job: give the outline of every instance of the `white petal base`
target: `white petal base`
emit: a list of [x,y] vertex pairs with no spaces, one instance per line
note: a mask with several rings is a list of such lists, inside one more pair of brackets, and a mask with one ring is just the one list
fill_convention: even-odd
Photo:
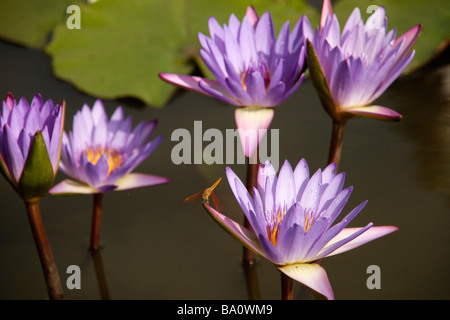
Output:
[[274,110],[270,108],[257,107],[259,108],[237,108],[235,112],[235,119],[244,153],[246,157],[251,157],[255,152],[260,142],[266,133],[274,116]]
[[318,264],[314,263],[308,264],[303,263],[301,264],[295,264],[278,267],[279,270],[288,276],[297,281],[301,283],[324,296],[329,300],[334,300],[334,295],[326,273],[325,269]]

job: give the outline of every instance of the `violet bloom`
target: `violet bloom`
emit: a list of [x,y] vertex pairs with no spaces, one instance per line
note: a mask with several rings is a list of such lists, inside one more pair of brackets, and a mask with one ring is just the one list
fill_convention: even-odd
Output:
[[307,48],[308,64],[312,81],[318,92],[324,106],[335,122],[343,122],[356,116],[365,116],[385,120],[399,120],[402,116],[393,110],[382,106],[369,105],[382,94],[403,71],[413,59],[415,51],[409,52],[420,34],[422,26],[418,24],[396,39],[396,28],[387,32],[387,20],[384,7],[380,7],[370,16],[364,25],[359,8],[354,9],[341,32],[337,17],[333,13],[329,0],[325,0],[323,6],[320,27],[316,31]]
[[253,228],[253,232],[247,229],[205,204],[205,208],[216,221],[245,246],[275,264],[278,269],[290,277],[304,284],[329,299],[335,298],[325,270],[314,261],[347,251],[368,242],[397,230],[394,226],[375,227],[370,223],[361,228],[345,228],[363,208],[367,201],[360,204],[349,213],[338,223],[334,223],[348,200],[353,189],[352,187],[343,189],[345,173],[336,174],[334,164],[328,165],[323,171],[319,169],[310,178],[308,164],[303,158],[293,170],[287,160],[281,168],[278,177],[270,162],[260,166],[258,177],[258,187],[253,189],[253,198],[249,193],[243,183],[229,167],[226,172],[230,186],[246,217]]
[[60,170],[73,179],[67,179],[61,182],[49,191],[53,194],[68,194],[79,193],[84,194],[103,193],[161,184],[169,182],[167,178],[147,174],[131,173],[137,166],[152,153],[162,140],[162,135],[151,141],[148,140],[156,125],[156,120],[149,122],[142,121],[132,130],[132,120],[131,116],[124,118],[123,108],[118,107],[109,120],[100,99],[94,103],[92,110],[85,104],[81,110],[76,113],[73,119],[73,131],[68,134],[64,132],[62,141]]
[[0,167],[3,175],[25,201],[31,202],[36,201],[45,196],[52,185],[58,169],[60,156],[61,138],[63,128],[65,103],[55,106],[51,100],[44,102],[40,94],[34,96],[30,105],[23,96],[17,103],[12,94],[8,94],[2,105],[2,112],[0,116]]
[[[305,44],[304,29],[309,28],[306,33],[312,34],[312,29],[306,16],[302,16],[295,25],[291,33],[289,21],[285,23],[276,37],[271,16],[269,12],[264,13],[260,19],[252,6],[247,9],[246,14],[241,23],[233,13],[230,17],[227,25],[221,26],[213,16],[209,20],[209,37],[199,33],[199,40],[202,47],[200,54],[204,62],[216,79],[210,79],[194,76],[160,73],[160,77],[169,83],[213,97],[237,107],[244,107],[236,109],[235,116],[238,129],[242,129],[243,134],[247,130],[266,130],[269,126],[274,115],[272,107],[278,106],[294,93],[300,85],[304,76]],[[244,150],[246,156],[250,156],[256,148],[259,141],[251,141],[249,147]],[[242,135],[240,140],[244,142]]]

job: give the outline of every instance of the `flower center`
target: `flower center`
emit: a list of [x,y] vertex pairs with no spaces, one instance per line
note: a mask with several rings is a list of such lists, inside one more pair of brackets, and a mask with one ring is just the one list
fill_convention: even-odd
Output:
[[247,80],[248,76],[254,72],[258,72],[263,76],[266,92],[267,93],[270,83],[270,75],[269,70],[266,63],[262,62],[255,66],[251,66],[241,72],[240,78],[242,86],[246,92],[247,90]]
[[124,160],[120,152],[115,149],[109,148],[110,147],[104,148],[100,146],[95,147],[89,147],[83,152],[86,156],[89,162],[96,165],[102,155],[105,155],[109,166],[108,175],[115,170],[120,167],[121,167],[124,162]]

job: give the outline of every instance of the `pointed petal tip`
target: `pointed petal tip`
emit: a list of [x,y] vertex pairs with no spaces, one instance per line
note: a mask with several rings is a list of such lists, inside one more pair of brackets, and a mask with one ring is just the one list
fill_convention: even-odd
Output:
[[118,180],[114,183],[117,185],[116,191],[126,190],[145,187],[160,185],[169,183],[170,182],[169,178],[152,175],[137,173],[129,173]]
[[60,195],[81,194],[92,194],[97,193],[97,190],[94,188],[71,179],[66,179],[54,186],[49,190],[49,194],[56,195]]
[[249,7],[248,5],[246,12],[246,16],[249,20],[253,27],[255,27],[258,21],[259,21],[259,17],[255,9],[251,4]]
[[333,12],[332,7],[330,0],[324,0],[323,3],[321,15],[320,25],[320,29],[322,29],[324,27],[326,20],[328,16],[333,16]]
[[380,120],[397,122],[401,120],[403,116],[394,110],[386,107],[373,105],[374,106],[367,106],[344,109],[343,113],[347,113],[355,115],[364,116],[375,119]]

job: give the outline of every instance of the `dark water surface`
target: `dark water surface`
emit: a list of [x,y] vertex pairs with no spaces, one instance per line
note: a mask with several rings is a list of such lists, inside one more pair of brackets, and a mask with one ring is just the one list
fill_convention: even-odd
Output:
[[[64,287],[65,299],[248,299],[241,262],[242,247],[206,214],[200,204],[181,205],[183,199],[210,185],[219,177],[224,178],[216,190],[227,215],[241,222],[242,215],[225,178],[225,165],[174,165],[171,159],[171,150],[178,142],[170,140],[174,129],[186,128],[193,134],[194,121],[202,121],[203,131],[213,127],[223,131],[235,128],[234,109],[200,94],[186,92],[176,95],[166,107],[161,109],[134,105],[128,101],[104,101],[109,115],[119,105],[124,106],[126,114],[133,114],[134,122],[158,118],[159,123],[154,136],[164,134],[165,138],[157,150],[135,171],[169,177],[172,183],[166,185],[106,194],[104,198],[100,257],[103,268],[98,269],[88,250],[91,215],[92,196],[82,195],[63,197],[47,196],[41,202],[42,216]],[[397,81],[377,102],[404,114],[401,122],[391,123],[362,118],[350,121],[346,128],[341,168],[346,174],[346,186],[354,185],[354,191],[341,216],[368,198],[368,204],[350,226],[362,226],[372,221],[377,225],[397,225],[401,230],[348,252],[328,258],[324,262],[336,299],[450,299],[450,293],[450,128],[450,67],[446,65],[412,74]],[[23,203],[3,178],[0,182],[0,299],[48,299],[38,258]],[[332,123],[321,106],[310,82],[307,78],[296,94],[276,110],[271,127],[279,129],[280,149],[280,163],[287,159],[294,165],[304,156],[312,172],[325,166]],[[65,129],[71,130],[73,114],[86,102],[91,106],[96,98],[81,93],[69,84],[56,79],[52,74],[50,60],[44,53],[0,42],[0,95],[3,99],[9,91],[17,98],[24,96],[30,100],[36,92],[55,102],[65,99],[67,103]],[[256,266],[261,299],[280,299],[280,277],[278,271],[267,261],[258,258]],[[69,265],[78,265],[81,270],[81,290],[69,290],[65,285],[67,277],[66,270]],[[367,267],[378,265],[381,271],[381,289],[369,290],[366,285]],[[294,299],[310,298],[307,290],[295,282]],[[230,164],[237,174],[245,179],[245,165]],[[59,172],[57,181],[66,177]]]

